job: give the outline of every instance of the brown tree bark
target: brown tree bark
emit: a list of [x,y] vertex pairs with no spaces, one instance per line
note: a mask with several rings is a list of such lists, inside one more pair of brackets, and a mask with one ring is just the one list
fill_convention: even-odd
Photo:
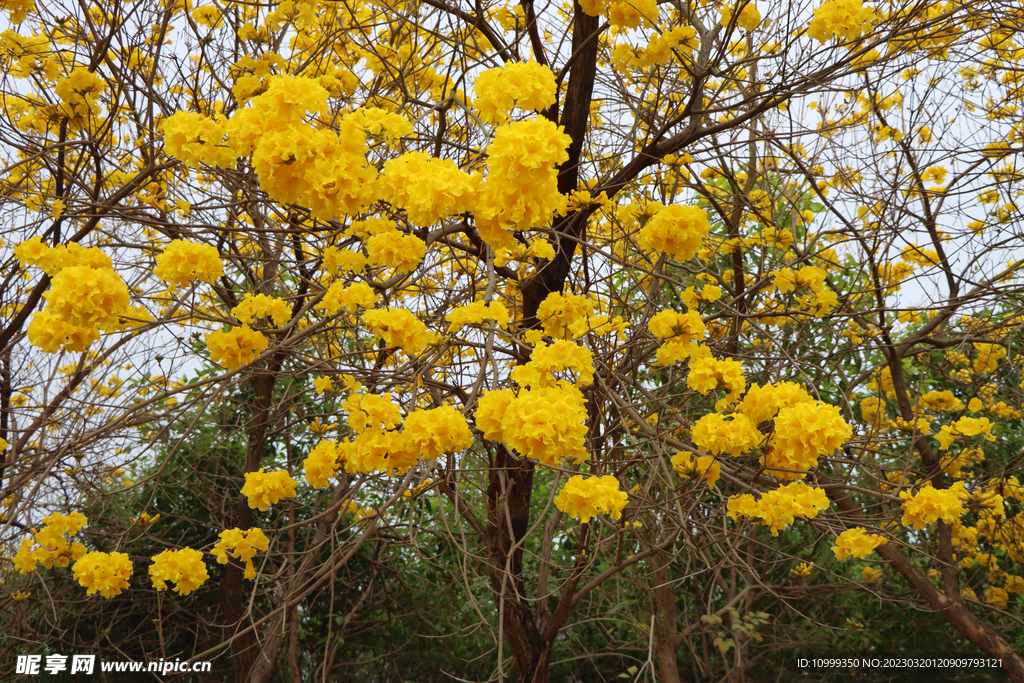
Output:
[[671,555],[666,552],[659,552],[651,558],[652,574],[654,582],[654,653],[660,676],[660,683],[680,683],[676,652],[677,628],[677,613],[675,592],[669,582],[668,568],[671,561]]
[[[273,390],[276,380],[276,372],[256,369],[252,377],[255,393],[253,408],[248,430],[249,434],[246,454],[245,473],[254,472],[259,469],[265,444]],[[245,612],[244,608],[243,569],[238,563],[229,564],[224,576],[223,591],[228,629],[235,632],[244,630]],[[251,631],[242,633],[232,641],[231,657],[235,682],[240,683],[250,683],[250,675],[254,658],[254,641]],[[236,528],[243,529],[251,528],[253,521],[252,511],[245,496],[240,496],[236,513]]]

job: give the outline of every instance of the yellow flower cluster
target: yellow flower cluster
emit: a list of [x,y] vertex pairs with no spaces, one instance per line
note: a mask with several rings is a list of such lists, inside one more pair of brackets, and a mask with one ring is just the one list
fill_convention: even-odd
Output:
[[753,0],[737,0],[744,5],[737,16],[735,12],[735,8],[727,4],[721,9],[721,18],[719,23],[724,27],[728,27],[735,17],[736,25],[748,31],[752,31],[760,24],[762,19],[757,7]]
[[814,568],[814,563],[801,562],[797,567],[789,569],[791,573],[797,576],[805,577],[810,575]]
[[26,19],[28,13],[36,11],[35,0],[4,0],[0,5],[4,11],[8,12],[11,24],[18,24],[22,22]]
[[390,133],[405,134],[411,131],[411,123],[392,113],[385,120],[364,109],[342,116],[339,122],[340,134],[325,128],[315,128],[305,122],[306,113],[325,114],[329,92],[316,79],[292,76],[270,76],[266,91],[250,99],[251,106],[240,110],[229,120],[212,120],[187,112],[177,112],[161,124],[167,152],[190,165],[200,163],[231,167],[237,158],[252,155],[252,163],[260,179],[260,186],[273,200],[285,203],[299,203],[309,207],[314,218],[329,220],[340,214],[355,214],[374,201],[375,168],[366,161],[366,134],[386,125]]
[[215,27],[219,23],[221,16],[221,12],[216,6],[210,5],[196,7],[192,12],[192,16],[198,24],[211,28]]
[[475,193],[479,184],[479,178],[463,173],[451,159],[435,159],[425,152],[409,152],[384,163],[382,172],[377,184],[380,198],[398,208],[405,210],[410,222],[416,225],[427,226],[450,216],[472,211]]
[[537,388],[554,386],[562,381],[557,379],[554,373],[570,370],[576,373],[578,380],[572,384],[578,388],[592,383],[594,374],[592,353],[587,348],[569,341],[557,340],[548,345],[542,344],[535,347],[528,363],[516,367],[512,373],[512,379],[522,387]]
[[845,531],[837,537],[835,545],[831,548],[838,560],[842,561],[852,557],[864,559],[876,548],[888,542],[884,537],[876,534],[867,534],[863,527],[857,527]]
[[14,255],[24,265],[36,266],[43,270],[46,274],[52,276],[65,266],[65,261],[67,254],[67,249],[53,248],[43,242],[41,236],[35,236],[18,244],[15,248]]
[[65,537],[77,534],[87,523],[87,519],[82,513],[75,511],[66,515],[55,513],[43,518],[43,528],[35,532],[33,539],[24,538],[13,560],[15,568],[23,574],[34,570],[38,564],[45,568],[68,566],[70,561],[79,559],[86,554],[85,546],[78,542],[71,542]]
[[880,368],[876,379],[868,383],[867,387],[872,390],[884,392],[886,396],[895,397],[895,391],[891,374],[891,369],[887,366]]
[[216,248],[206,244],[184,240],[173,240],[156,258],[156,266],[153,272],[157,277],[173,286],[184,286],[196,279],[211,284],[223,274],[223,264]]
[[314,447],[304,461],[304,472],[306,480],[310,485],[316,488],[323,488],[328,486],[330,477],[334,476],[341,465],[340,459],[343,455],[343,451],[339,449],[339,444],[332,440],[323,440]]
[[902,523],[906,528],[911,526],[919,530],[940,519],[950,524],[956,522],[965,511],[963,501],[968,495],[964,488],[964,482],[957,482],[947,489],[936,489],[930,486],[923,487],[915,494],[905,491],[900,491],[900,497],[904,499]]
[[622,510],[628,502],[628,495],[619,489],[619,482],[614,476],[590,477],[575,475],[568,480],[555,499],[555,505],[561,511],[582,523],[587,523],[598,514],[605,513],[615,520],[621,519]]
[[703,240],[710,230],[711,226],[705,211],[697,207],[674,205],[660,209],[644,226],[639,233],[639,243],[642,248],[664,252],[677,261],[686,261],[694,257],[700,249]]
[[881,581],[883,574],[882,570],[872,567],[864,567],[861,572],[861,579],[867,583],[873,583]]
[[402,138],[411,136],[414,132],[414,128],[411,122],[403,115],[377,107],[362,107],[352,115],[366,134],[379,138],[383,137],[393,142],[398,141]]
[[749,417],[741,413],[734,413],[730,415],[724,415],[716,412],[705,415],[698,419],[691,431],[692,442],[701,450],[717,455],[727,453],[735,457],[756,447],[763,440],[764,436]]
[[[312,216],[328,221],[340,214],[354,214],[365,208],[373,199],[372,190],[377,172],[365,161],[366,145],[362,126],[353,116],[342,118],[340,134],[328,129],[308,127],[299,120],[266,132],[259,138],[253,153],[253,166],[259,175],[261,187],[276,201],[303,204],[310,207]],[[310,87],[326,92],[315,82]],[[253,98],[254,105],[265,96]],[[275,88],[273,79],[268,93]]]
[[966,416],[949,425],[943,425],[936,436],[942,450],[947,450],[954,441],[961,437],[969,437],[983,435],[989,441],[993,441],[997,438],[991,434],[991,429],[994,425],[986,417],[976,418]]
[[635,53],[628,43],[617,44],[613,54],[613,64],[644,69],[667,62],[675,58],[675,51],[688,56],[698,44],[696,29],[690,26],[675,26],[652,37],[648,45]]
[[802,294],[798,299],[804,309],[818,316],[822,316],[833,310],[838,303],[838,295],[825,284],[826,272],[822,269],[815,266],[806,266],[795,272],[790,268],[784,268],[770,273],[773,277],[773,286],[779,293],[789,293],[805,288],[810,289],[810,294]]
[[481,300],[453,309],[445,318],[450,324],[449,333],[457,332],[467,325],[481,324],[485,321],[490,320],[495,322],[499,328],[507,325],[510,318],[509,312],[502,303],[495,301],[487,303]]
[[1005,588],[1009,593],[1024,594],[1024,577],[1021,576],[1004,573],[1005,583]]
[[54,353],[62,349],[73,352],[85,351],[91,344],[99,339],[99,330],[95,328],[84,328],[71,325],[44,310],[34,315],[27,331],[29,343],[47,353]]
[[487,391],[482,394],[474,415],[477,426],[488,440],[501,441],[524,456],[556,468],[564,459],[580,463],[587,458],[585,442],[587,411],[582,393],[573,386],[563,384],[555,387],[520,390],[518,396],[510,390]]
[[991,487],[987,489],[981,489],[973,491],[970,495],[969,502],[970,508],[979,514],[981,523],[991,521],[995,522],[993,518],[1001,518],[1005,519],[1006,514],[1004,497],[996,491],[1000,490],[996,487]]
[[47,312],[70,325],[85,328],[106,328],[116,324],[116,319],[128,308],[129,294],[127,286],[112,268],[95,268],[88,266],[70,266],[62,269],[53,277],[49,291],[44,295],[48,301]]
[[687,386],[705,395],[709,392],[721,386],[727,389],[729,393],[726,403],[736,402],[746,387],[746,381],[741,363],[732,359],[717,359],[710,355],[691,359],[689,365],[689,373],[687,379]]
[[196,166],[202,163],[213,166],[230,167],[237,162],[238,154],[234,146],[226,138],[229,132],[222,119],[216,120],[197,113],[182,111],[175,114],[161,122],[160,129],[164,136],[164,144],[167,152],[189,166]]
[[693,309],[683,314],[667,308],[654,315],[648,323],[648,330],[657,338],[665,342],[657,350],[656,365],[668,365],[694,357],[700,358],[711,355],[707,348],[699,346],[699,341],[705,337],[706,328],[698,312]]
[[972,367],[975,373],[980,374],[994,372],[998,367],[1000,362],[1006,355],[1006,349],[1002,346],[997,344],[975,343],[973,345],[978,352],[978,357],[973,360]]
[[105,89],[105,83],[96,73],[92,72],[85,66],[78,66],[67,77],[59,79],[54,90],[61,101],[59,109],[61,114],[68,117],[70,126],[75,129],[83,128],[90,118],[99,114],[101,110],[97,101],[98,97]]
[[954,477],[964,476],[962,470],[971,468],[976,464],[986,459],[983,449],[979,448],[963,448],[957,453],[953,455],[949,455],[942,458],[942,470]]
[[78,583],[87,589],[87,595],[92,595],[98,591],[104,598],[111,598],[117,596],[125,589],[129,587],[129,580],[133,573],[133,565],[127,554],[119,552],[106,553],[102,552],[89,552],[75,562],[73,566],[73,574]]
[[324,310],[331,314],[335,313],[343,308],[350,312],[355,312],[358,307],[369,309],[376,305],[378,298],[371,286],[364,282],[355,283],[348,287],[341,282],[334,282],[328,289],[323,298],[315,307],[319,310]]
[[862,0],[828,0],[819,7],[815,9],[813,18],[808,27],[808,36],[823,44],[834,37],[838,37],[844,41],[853,41],[870,32],[877,17],[874,9],[863,6]]
[[397,426],[402,420],[397,406],[392,401],[391,395],[354,393],[342,402],[342,409],[346,412],[349,426],[355,433],[362,433],[368,429],[391,429]]
[[409,449],[424,458],[435,459],[448,452],[466,449],[473,444],[473,436],[465,417],[454,407],[446,405],[434,409],[413,411],[406,418],[403,424],[403,434]]
[[795,517],[800,516],[813,519],[820,511],[830,507],[825,490],[808,486],[802,482],[797,481],[780,487],[764,494],[757,500],[750,494],[744,494],[730,498],[727,504],[728,516],[734,520],[740,515],[751,517],[770,528],[773,536],[777,536],[778,532],[794,522]]
[[754,383],[747,392],[737,409],[748,416],[757,424],[772,419],[782,409],[802,403],[811,403],[815,401],[802,386],[792,382],[783,382],[776,384],[769,383],[762,386]]
[[528,257],[543,259],[549,261],[554,259],[556,255],[555,247],[547,239],[537,239],[528,248],[525,256]]
[[361,252],[331,246],[325,249],[323,255],[323,267],[328,273],[336,275],[351,273],[360,274],[365,270],[366,258]]
[[[608,15],[610,25],[627,28],[637,28],[642,25],[652,28],[656,25],[659,15],[656,0],[607,0],[607,5],[605,0],[592,0],[606,6],[600,13]],[[591,4],[589,0],[587,4]]]
[[704,478],[709,487],[713,487],[720,477],[721,471],[721,465],[714,456],[701,456],[693,457],[689,452],[681,451],[672,456],[671,463],[674,471],[682,476],[690,478],[700,476]]
[[401,432],[392,430],[402,422],[397,406],[389,400],[391,395],[355,394],[342,403],[343,409],[347,411],[349,425],[358,435],[353,441],[336,445],[336,458],[330,461],[330,453],[325,446],[316,463],[323,481],[343,463],[347,472],[354,474],[378,472],[404,474],[422,458],[436,459],[445,453],[468,448],[474,441],[465,417],[453,406],[443,406],[433,409],[412,411],[407,415]]
[[818,457],[832,453],[851,438],[853,430],[841,415],[839,407],[821,403],[801,402],[780,410],[775,419],[775,431],[769,443],[769,449],[761,460],[768,473],[780,479],[798,479],[806,476],[806,470],[817,465]]
[[876,427],[882,425],[885,421],[885,405],[879,398],[873,397],[867,397],[860,402],[861,416],[864,421]]
[[398,227],[395,221],[379,216],[371,216],[361,220],[353,221],[344,233],[346,237],[356,236],[365,239],[375,235],[390,232],[397,231]]
[[579,336],[578,332],[584,331],[588,328],[587,319],[594,310],[598,302],[588,297],[568,293],[552,292],[543,300],[538,308],[537,317],[540,321],[546,335],[558,339],[570,339]]
[[351,443],[351,447],[344,451],[345,470],[350,473],[365,473],[382,472],[389,475],[403,475],[416,465],[419,459],[419,453],[407,438],[412,432],[387,431],[379,428],[363,430]]
[[994,586],[987,588],[984,592],[984,600],[986,603],[994,605],[998,607],[1006,608],[1009,597],[1007,591],[999,587]]
[[792,292],[802,287],[807,287],[811,289],[818,289],[824,286],[826,274],[824,270],[815,266],[806,266],[796,271],[788,267],[768,273],[773,277],[772,288],[781,293],[787,293]]
[[295,487],[297,483],[284,469],[267,473],[264,467],[258,471],[245,474],[245,484],[240,492],[248,497],[248,507],[264,511],[275,504],[282,498],[296,497]]
[[406,235],[397,230],[393,230],[372,235],[366,242],[366,248],[370,264],[395,269],[397,273],[411,272],[420,264],[426,252],[426,243],[414,235]]
[[245,295],[240,303],[232,309],[232,315],[245,325],[250,325],[256,319],[268,317],[279,327],[285,325],[291,318],[291,308],[284,300],[262,294],[250,294]]
[[[513,370],[513,378],[521,387],[517,394],[510,390],[488,391],[480,397],[475,414],[476,426],[483,431],[485,438],[502,442],[524,455],[556,468],[562,460],[571,459],[578,463],[586,459],[587,454],[584,441],[586,413],[585,402],[580,389],[593,381],[592,355],[587,348],[560,339],[552,344],[535,347],[530,362]],[[554,373],[570,369],[579,377],[574,384],[556,377]]]
[[34,315],[27,332],[30,343],[47,353],[54,353],[63,349],[71,351],[83,351],[99,338],[99,330],[112,331],[123,328],[119,318],[129,310],[129,292],[127,286],[112,268],[112,260],[96,248],[85,248],[73,242],[65,246],[49,247],[37,236],[23,242],[16,247],[15,254],[24,264],[38,266],[52,278],[49,291],[44,295],[48,302],[47,309]]
[[213,331],[206,336],[206,343],[210,353],[210,360],[220,364],[231,371],[237,370],[246,364],[256,359],[268,346],[268,339],[261,333],[245,325],[239,327],[234,327],[227,331]]
[[515,229],[524,230],[547,224],[554,212],[564,207],[565,199],[557,190],[557,166],[568,159],[567,148],[571,140],[559,126],[544,117],[530,120],[511,123],[498,129],[488,150],[488,172],[478,194],[475,215],[477,228],[482,238],[495,249],[506,248],[512,250],[518,245],[509,231]]
[[185,548],[178,550],[166,550],[153,557],[149,572],[156,590],[161,592],[167,588],[167,582],[172,582],[176,584],[174,589],[178,594],[183,596],[187,595],[201,586],[210,578],[201,551],[190,548]]
[[377,337],[383,340],[388,348],[400,348],[411,356],[420,353],[429,345],[436,341],[436,335],[430,332],[424,323],[420,320],[409,310],[398,308],[386,308],[367,311],[362,316],[362,321]]
[[24,264],[38,267],[51,277],[55,276],[64,268],[76,266],[85,266],[97,269],[112,269],[112,260],[97,247],[83,247],[75,242],[51,247],[45,244],[40,236],[36,236],[18,244],[14,251],[16,257]]
[[505,123],[512,109],[517,106],[524,110],[541,110],[555,102],[556,96],[556,87],[554,74],[549,68],[535,62],[528,63],[509,63],[502,67],[486,70],[478,75],[474,84],[474,90],[477,96],[472,105],[478,110],[479,118],[486,123],[495,124]]
[[151,515],[146,512],[142,512],[134,522],[137,525],[141,528],[145,528],[152,525],[160,520],[161,514]]
[[255,579],[255,571],[252,559],[258,551],[267,551],[269,547],[269,539],[260,528],[253,528],[243,531],[235,527],[234,529],[222,531],[219,536],[220,540],[213,548],[211,552],[219,564],[227,564],[229,555],[245,563],[245,579]]
[[648,329],[658,340],[669,341],[692,342],[703,338],[705,333],[705,326],[698,312],[693,310],[683,314],[670,309],[666,309],[654,315],[648,323]]

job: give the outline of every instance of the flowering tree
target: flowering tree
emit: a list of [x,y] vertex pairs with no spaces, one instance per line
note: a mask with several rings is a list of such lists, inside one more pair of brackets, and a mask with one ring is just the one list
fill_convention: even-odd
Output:
[[[835,1],[785,5],[598,0],[559,5],[443,2],[83,3],[79,6],[4,0],[2,116],[5,325],[0,333],[0,497],[4,502],[4,594],[11,653],[39,647],[223,663],[214,675],[241,682],[336,676],[400,679],[405,665],[477,679],[537,681],[609,670],[673,681],[690,674],[739,681],[758,665],[793,666],[792,650],[829,653],[822,633],[844,633],[851,648],[888,647],[861,636],[872,600],[912,607],[939,633],[934,642],[996,660],[999,673],[1024,682],[1018,594],[1024,593],[1024,490],[1013,475],[1021,449],[1019,183],[1020,9],[998,4]],[[821,606],[837,592],[854,608],[839,620]],[[101,632],[86,617],[100,612],[114,625]]]

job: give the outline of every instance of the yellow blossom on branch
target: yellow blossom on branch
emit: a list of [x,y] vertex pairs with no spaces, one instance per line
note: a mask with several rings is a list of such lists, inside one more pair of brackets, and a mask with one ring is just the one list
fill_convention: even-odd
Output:
[[296,497],[295,487],[297,483],[284,469],[267,473],[264,467],[258,471],[245,473],[245,484],[241,490],[242,495],[247,496],[249,507],[264,511],[278,502],[282,498]]
[[255,579],[255,571],[252,560],[257,551],[267,551],[269,547],[269,539],[260,528],[252,528],[244,531],[234,528],[220,533],[220,540],[213,548],[211,553],[220,565],[228,562],[229,555],[245,563],[245,579]]
[[180,550],[170,550],[164,551],[153,557],[149,572],[155,588],[159,591],[165,590],[168,582],[176,583],[174,590],[182,596],[187,595],[204,584],[209,577],[201,551],[190,548],[185,548]]
[[555,499],[555,506],[567,515],[584,523],[589,523],[592,518],[603,513],[608,514],[613,520],[618,520],[628,500],[628,495],[619,489],[619,482],[614,476],[590,477],[575,475],[568,480]]
[[133,573],[132,563],[127,554],[119,552],[106,553],[102,552],[89,552],[75,562],[73,569],[74,576],[81,586],[86,587],[88,596],[98,592],[105,598],[111,598],[117,596],[125,589],[129,587],[129,580]]
[[837,537],[836,542],[832,549],[837,559],[841,561],[853,557],[863,559],[876,548],[888,542],[884,537],[876,534],[867,534],[863,527],[857,527],[845,531]]
[[331,284],[321,301],[316,305],[316,309],[325,311],[332,314],[344,309],[350,312],[355,312],[359,307],[370,309],[377,304],[378,298],[371,286],[364,282],[357,282],[346,288],[343,282],[336,282]]
[[181,286],[197,279],[211,284],[223,274],[223,264],[215,247],[201,243],[182,240],[174,240],[156,258],[156,267],[153,272],[157,277],[174,286]]
[[912,526],[916,529],[923,529],[926,525],[934,523],[940,519],[949,524],[956,522],[965,511],[962,500],[968,495],[964,489],[964,483],[960,480],[947,489],[939,489],[929,486],[922,488],[915,494],[905,491],[900,491],[900,497],[904,499],[902,523],[906,528]]
[[774,421],[774,433],[769,442],[769,449],[761,460],[770,474],[781,479],[795,479],[805,477],[805,471],[817,465],[818,457],[831,454],[852,437],[852,427],[841,417],[839,407],[820,403],[802,402],[780,410]]
[[727,454],[737,457],[754,448],[764,439],[764,435],[757,430],[756,426],[750,418],[740,412],[727,415],[719,413],[710,413],[698,419],[691,432],[693,443],[702,450],[716,455]]
[[246,364],[256,359],[268,346],[268,339],[261,333],[245,325],[232,328],[228,331],[215,331],[206,336],[206,343],[210,353],[210,360],[220,364],[231,371],[237,370]]
[[329,478],[333,476],[341,466],[343,462],[343,452],[336,441],[330,440],[323,440],[316,445],[304,461],[304,471],[307,482],[313,487],[322,488],[328,485]]
[[687,261],[697,254],[704,238],[710,230],[711,226],[705,211],[696,207],[673,205],[659,210],[646,224],[641,230],[639,236],[639,244],[645,249],[664,252],[677,261]]
[[238,305],[232,309],[232,315],[245,325],[250,325],[257,318],[268,317],[279,327],[284,325],[291,319],[291,308],[284,300],[262,294],[246,294]]
[[129,302],[129,292],[127,286],[114,270],[107,268],[94,268],[87,266],[73,266],[62,269],[53,277],[49,291],[45,294],[48,304],[46,311],[70,325],[83,328],[108,327],[126,310]]
[[478,110],[479,118],[486,123],[499,124],[507,120],[512,109],[517,106],[525,111],[540,110],[555,102],[556,90],[555,77],[550,68],[535,62],[519,63],[512,62],[501,67],[484,71],[477,76],[474,87],[477,96],[472,105]]
[[692,456],[689,452],[681,451],[672,456],[671,463],[674,471],[685,477],[703,477],[709,487],[713,487],[719,478],[721,471],[721,465],[714,456]]
[[368,311],[362,315],[362,322],[390,348],[398,347],[410,355],[417,355],[436,339],[423,322],[416,317],[411,311],[401,308],[387,308]]
[[78,560],[86,554],[86,548],[82,543],[69,541],[66,537],[76,535],[87,523],[87,518],[80,512],[74,511],[68,514],[55,513],[43,518],[43,527],[35,532],[32,539],[24,538],[13,560],[15,568],[23,574],[34,570],[38,564],[45,568],[58,567],[66,567],[71,561]]
[[814,18],[808,26],[808,35],[819,42],[824,43],[836,36],[844,41],[853,41],[871,30],[877,16],[874,9],[863,6],[862,0],[828,0],[814,10]]
[[729,498],[727,505],[727,515],[735,521],[740,515],[751,517],[769,527],[773,536],[794,522],[796,517],[801,516],[811,519],[817,516],[820,511],[828,508],[830,504],[827,495],[823,489],[808,486],[802,482],[796,481],[765,493],[757,500],[750,494],[743,494]]

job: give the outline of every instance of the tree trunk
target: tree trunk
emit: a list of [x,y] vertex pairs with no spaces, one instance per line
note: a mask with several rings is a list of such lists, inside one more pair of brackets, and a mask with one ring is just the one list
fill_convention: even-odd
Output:
[[[273,371],[255,370],[252,379],[255,390],[254,404],[248,430],[249,434],[246,456],[245,473],[254,472],[259,469],[265,442],[273,389],[276,379]],[[241,631],[245,625],[243,574],[241,566],[236,563],[229,565],[225,573],[224,594],[228,630]],[[254,646],[252,632],[241,635],[232,642],[231,657],[236,683],[249,683],[254,656]],[[236,528],[245,530],[252,527],[253,516],[246,497],[240,496],[236,516]]]
[[654,654],[660,675],[660,683],[679,683],[679,679],[675,643],[677,639],[677,620],[676,597],[668,579],[668,568],[671,562],[671,554],[659,551],[651,560],[654,583]]

